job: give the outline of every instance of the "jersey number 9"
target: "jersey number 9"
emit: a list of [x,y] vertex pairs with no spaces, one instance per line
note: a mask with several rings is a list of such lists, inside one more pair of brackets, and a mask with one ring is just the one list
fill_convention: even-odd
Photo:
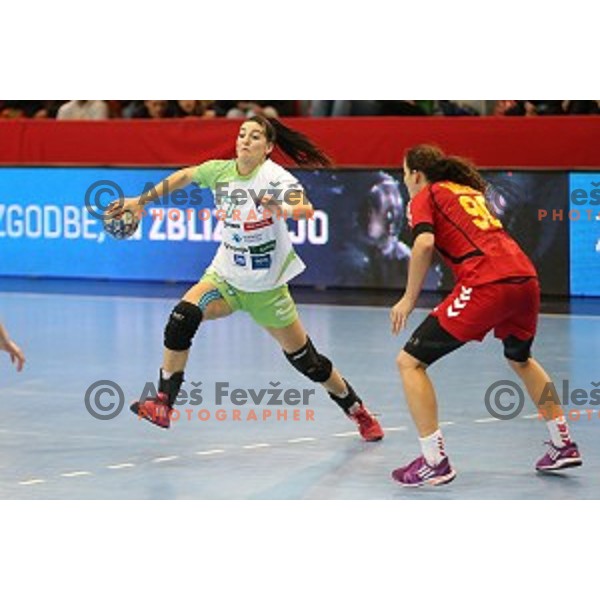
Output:
[[491,214],[482,195],[469,196],[465,195],[461,195],[459,198],[459,202],[466,213],[475,218],[472,219],[473,224],[482,230],[489,230],[502,229],[502,223],[495,217]]

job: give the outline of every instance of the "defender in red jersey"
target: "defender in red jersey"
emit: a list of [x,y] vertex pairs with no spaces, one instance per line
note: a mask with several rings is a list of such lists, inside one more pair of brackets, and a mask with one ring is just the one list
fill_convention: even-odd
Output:
[[428,366],[469,341],[482,340],[490,330],[502,341],[506,358],[525,386],[547,423],[551,438],[548,451],[536,465],[537,471],[549,471],[582,465],[578,447],[571,439],[558,396],[542,395],[551,379],[531,354],[539,310],[539,287],[536,270],[531,262],[489,209],[484,196],[487,184],[474,167],[464,159],[446,156],[437,147],[422,145],[410,149],[404,158],[404,180],[411,198],[408,209],[409,221],[414,237],[407,287],[404,295],[391,310],[392,332],[396,334],[405,327],[419,295],[435,249],[452,271],[456,280],[455,287],[445,300],[437,306],[415,331],[397,359],[408,405],[419,434],[422,453],[415,461],[394,471],[391,476],[402,485],[413,486],[448,483],[456,476],[447,456],[437,418],[437,404],[434,389],[426,371]]

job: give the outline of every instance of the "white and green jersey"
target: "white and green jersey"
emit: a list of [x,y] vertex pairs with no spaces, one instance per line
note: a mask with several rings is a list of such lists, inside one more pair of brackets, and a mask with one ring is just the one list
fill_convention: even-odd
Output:
[[219,219],[223,222],[222,241],[210,267],[233,286],[243,291],[256,292],[277,288],[302,272],[306,267],[294,251],[285,219],[266,213],[260,203],[260,198],[267,194],[282,199],[287,190],[302,191],[302,187],[294,176],[273,161],[268,159],[247,176],[243,176],[238,173],[235,160],[215,160],[206,162],[198,166],[194,174],[195,183],[204,188],[209,188],[213,191]]

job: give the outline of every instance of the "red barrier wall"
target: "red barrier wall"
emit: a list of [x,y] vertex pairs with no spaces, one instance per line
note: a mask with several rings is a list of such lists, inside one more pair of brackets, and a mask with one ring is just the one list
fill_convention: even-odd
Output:
[[[558,117],[514,118],[500,117],[358,118],[320,119],[296,118],[285,121],[291,126],[307,134],[325,150],[339,166],[365,166],[396,167],[401,163],[404,150],[414,144],[429,142],[438,143],[446,152],[470,157],[479,167],[502,168],[600,168],[600,117]],[[31,165],[50,164],[180,166],[194,164],[213,158],[230,158],[233,154],[235,137],[240,121],[224,120],[190,120],[127,120],[64,122],[36,120],[0,121],[0,165]],[[273,156],[284,164],[290,164],[282,156]]]

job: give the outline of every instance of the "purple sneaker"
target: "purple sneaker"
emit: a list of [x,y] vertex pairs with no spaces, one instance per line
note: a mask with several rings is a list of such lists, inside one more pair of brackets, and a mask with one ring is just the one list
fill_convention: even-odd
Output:
[[431,485],[439,485],[449,483],[455,478],[456,474],[449,462],[448,458],[444,458],[440,464],[436,466],[430,466],[426,461],[423,455],[419,457],[406,466],[398,468],[392,472],[392,477],[395,481],[404,486],[413,487],[421,486],[426,484]]
[[536,470],[541,471],[553,471],[568,468],[577,467],[582,465],[581,455],[577,446],[573,441],[560,448],[556,447],[550,442],[545,442],[549,447],[546,453],[536,464]]

